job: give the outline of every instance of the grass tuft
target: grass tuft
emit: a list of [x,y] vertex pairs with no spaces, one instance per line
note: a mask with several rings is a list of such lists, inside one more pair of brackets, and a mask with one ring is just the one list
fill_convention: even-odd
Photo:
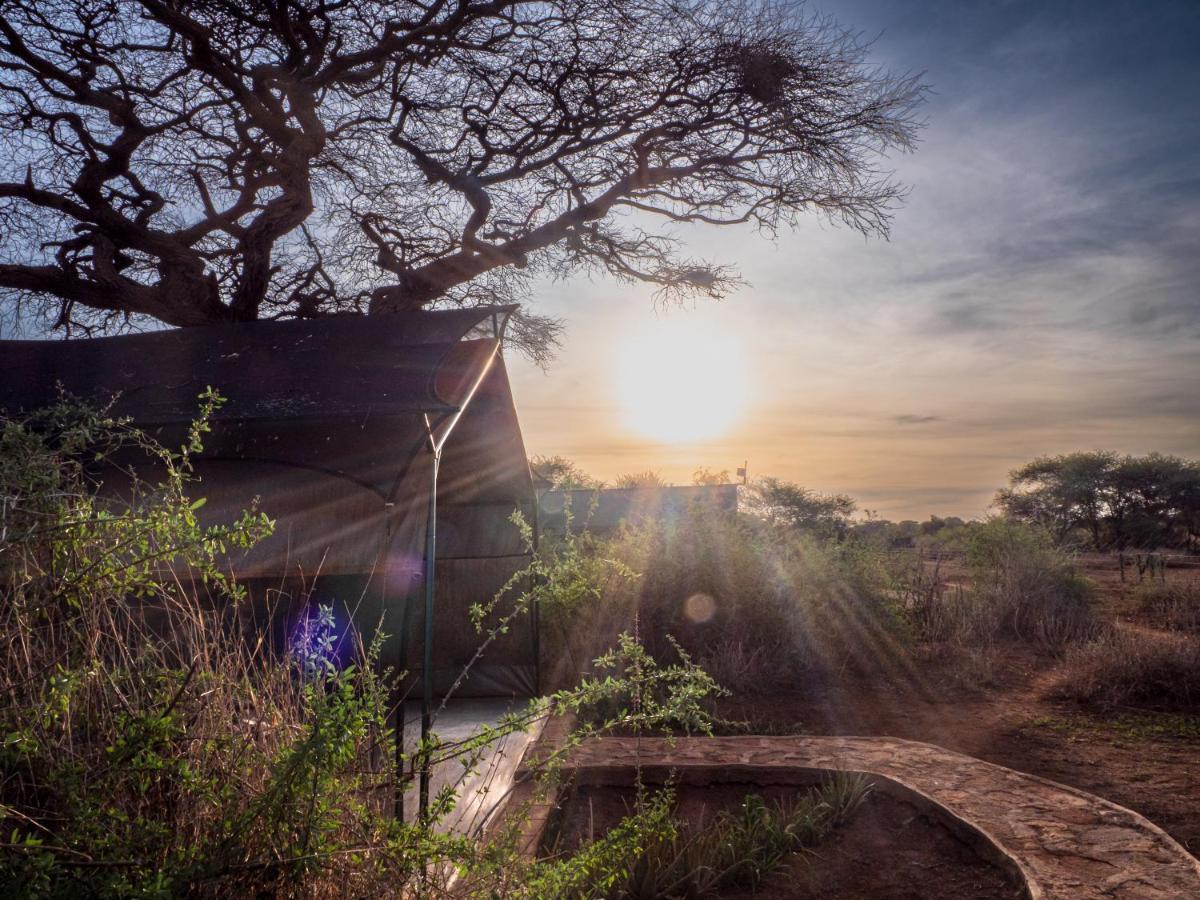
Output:
[[865,776],[839,772],[817,787],[794,798],[768,803],[755,794],[747,796],[738,812],[722,811],[709,823],[694,827],[683,825],[649,843],[613,896],[623,897],[697,897],[723,888],[742,887],[753,889],[781,865],[789,854],[816,845],[857,810],[872,789]]

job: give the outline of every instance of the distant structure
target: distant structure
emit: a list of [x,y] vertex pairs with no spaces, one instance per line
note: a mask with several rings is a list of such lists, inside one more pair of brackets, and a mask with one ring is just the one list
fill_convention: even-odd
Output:
[[735,515],[738,507],[737,485],[716,485],[560,490],[549,489],[539,491],[539,528],[549,534],[565,532],[569,522],[572,530],[586,530],[594,534],[610,534],[624,523],[635,524],[649,520],[674,521],[695,506]]

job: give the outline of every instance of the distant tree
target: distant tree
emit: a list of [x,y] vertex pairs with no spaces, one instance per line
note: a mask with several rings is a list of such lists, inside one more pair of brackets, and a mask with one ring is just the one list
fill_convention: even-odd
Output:
[[[41,310],[59,327],[118,327],[136,316],[181,326],[352,311],[383,313],[438,305],[523,300],[532,278],[591,270],[654,286],[663,301],[694,295],[720,297],[739,282],[731,269],[690,258],[655,223],[751,224],[769,235],[813,210],[866,233],[884,234],[901,189],[878,165],[883,153],[913,146],[921,84],[871,65],[854,34],[770,0],[204,0],[5,0],[0,17],[0,282],[24,314]],[[553,322],[519,320],[516,334],[537,348],[554,338]]]
[[1095,546],[1103,545],[1102,522],[1111,487],[1112,474],[1118,462],[1117,455],[1106,450],[1040,457],[1010,473],[1010,486],[998,492],[995,503],[1005,514],[1043,528],[1051,534],[1056,544],[1062,544],[1075,529],[1087,529]]
[[874,543],[881,543],[890,542],[895,533],[895,523],[887,519],[878,516],[866,510],[868,517],[853,524],[850,529],[853,535],[863,541]]
[[724,469],[717,471],[702,466],[697,468],[693,474],[692,484],[697,486],[712,485],[725,485],[730,483],[730,474],[728,469]]
[[628,473],[621,475],[614,479],[613,486],[617,488],[626,489],[659,488],[669,486],[663,477],[654,470],[646,470],[641,472]]
[[1184,544],[1193,546],[1200,535],[1197,522],[1200,517],[1200,464],[1176,457],[1153,453],[1143,457],[1122,457],[1113,469],[1109,496],[1108,543],[1119,549],[1131,546],[1142,547],[1157,547]]
[[965,523],[961,518],[955,516],[951,516],[943,518],[932,514],[929,519],[921,524],[920,529],[921,534],[926,535],[932,535],[947,529],[961,528]]
[[1174,525],[1176,544],[1182,544],[1194,552],[1200,549],[1200,461],[1183,460],[1177,457],[1165,457],[1167,463],[1159,481],[1165,498],[1167,513]]
[[582,470],[574,461],[562,456],[539,456],[530,458],[530,467],[534,474],[548,482],[551,489],[560,490],[595,490],[605,487],[604,482],[591,476]]
[[753,481],[742,503],[747,512],[780,527],[817,534],[826,537],[840,537],[845,534],[856,507],[855,500],[845,495],[820,493],[791,482],[772,477],[766,477]]
[[1096,549],[1124,549],[1130,547],[1195,546],[1200,535],[1200,463],[1155,453],[1143,457],[1125,456],[1103,451],[1038,458],[1010,474],[1010,486],[997,493],[996,503],[1007,516],[1045,528],[1060,545],[1075,531],[1083,529]]

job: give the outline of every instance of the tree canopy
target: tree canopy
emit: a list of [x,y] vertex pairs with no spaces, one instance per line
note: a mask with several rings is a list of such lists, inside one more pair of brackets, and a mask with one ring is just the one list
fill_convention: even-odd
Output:
[[550,490],[597,490],[606,486],[602,480],[593,477],[587,473],[574,461],[560,455],[547,456],[537,454],[530,459],[531,470],[536,477],[544,481]]
[[626,473],[617,476],[613,482],[613,487],[620,489],[653,489],[671,486],[658,472],[652,469],[642,471]]
[[1010,473],[1010,486],[997,493],[996,505],[1011,517],[1047,528],[1060,544],[1081,530],[1096,549],[1122,549],[1137,547],[1195,546],[1200,539],[1200,463],[1154,452],[1146,456],[1122,456],[1106,450],[1040,457]]
[[[457,303],[521,299],[531,277],[591,270],[655,286],[659,299],[725,294],[739,279],[730,268],[690,258],[662,223],[749,223],[769,233],[814,210],[868,233],[883,233],[901,188],[879,166],[880,154],[912,147],[922,85],[871,66],[854,34],[770,0],[50,0],[4,0],[0,5],[0,284],[20,315],[47,314],[57,327],[112,328],[144,316],[177,326],[353,311],[385,312]],[[553,322],[518,319],[516,337],[536,349],[554,338]]]
[[845,534],[857,504],[851,497],[841,494],[824,494],[775,477],[765,477],[753,481],[742,502],[747,511],[776,526],[812,533],[824,537],[840,537]]
[[709,486],[726,485],[732,483],[729,471],[728,469],[714,470],[706,466],[700,466],[693,472],[692,484],[696,486]]

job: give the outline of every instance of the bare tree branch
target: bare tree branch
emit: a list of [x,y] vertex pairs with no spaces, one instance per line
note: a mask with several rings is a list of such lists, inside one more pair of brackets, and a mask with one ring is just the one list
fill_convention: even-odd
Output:
[[[887,152],[912,148],[923,88],[913,77],[894,77],[867,64],[865,50],[849,32],[770,0],[163,0],[0,0],[0,288],[19,301],[56,304],[59,324],[107,325],[115,314],[150,317],[175,325],[360,311],[379,313],[437,305],[520,299],[534,277],[590,270],[653,285],[664,302],[695,294],[721,297],[740,282],[733,270],[689,258],[663,227],[677,223],[744,224],[772,233],[812,211],[868,233],[884,234],[901,189],[879,165]],[[542,334],[543,352],[556,338],[555,323],[528,316],[524,334]]]

